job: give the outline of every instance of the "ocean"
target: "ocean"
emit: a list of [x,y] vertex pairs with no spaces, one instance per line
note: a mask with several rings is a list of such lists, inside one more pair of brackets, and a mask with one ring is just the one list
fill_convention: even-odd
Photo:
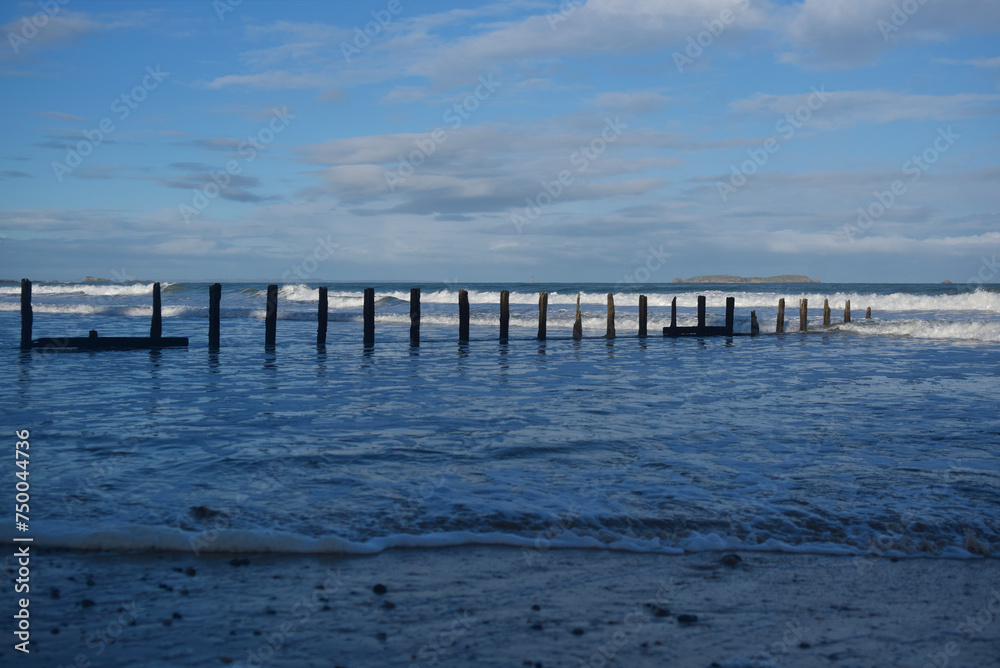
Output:
[[[0,284],[0,374],[4,389],[4,423],[12,446],[15,430],[30,430],[30,534],[39,546],[93,550],[368,554],[394,548],[489,544],[520,547],[526,562],[563,547],[673,554],[717,550],[759,550],[869,556],[964,558],[1000,554],[1000,286],[808,284],[699,285],[683,284],[330,284],[330,324],[326,348],[316,348],[317,283],[281,286],[276,347],[264,346],[265,283],[224,283],[220,349],[207,347],[208,284],[163,283],[163,335],[191,337],[190,348],[97,352],[19,350],[19,285]],[[147,336],[152,284],[34,283],[34,336]],[[673,297],[678,299],[680,325],[694,325],[699,294],[707,295],[710,325],[723,323],[725,297],[736,298],[736,331],[748,333],[751,308],[760,320],[760,337],[663,338]],[[376,289],[376,344],[369,350],[362,346],[362,290]],[[409,288],[422,287],[421,345],[409,346]],[[469,290],[472,319],[470,342],[458,344],[457,292]],[[511,290],[510,341],[498,343],[499,290]],[[548,340],[535,339],[540,290],[549,291]],[[638,294],[649,296],[649,337],[637,338]],[[615,293],[617,339],[604,339],[607,292]],[[584,339],[570,338],[578,292],[582,294]],[[810,300],[809,332],[797,332],[800,298]],[[778,299],[786,298],[786,332],[774,334]],[[834,325],[822,326],[822,300],[830,299]],[[841,323],[844,299],[852,301],[853,323]]]

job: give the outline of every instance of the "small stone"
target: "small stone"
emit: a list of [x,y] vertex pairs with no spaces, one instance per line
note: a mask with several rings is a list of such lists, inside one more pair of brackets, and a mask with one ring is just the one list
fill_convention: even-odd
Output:
[[173,622],[172,621],[171,619],[165,619],[161,621],[161,622],[163,626],[171,626]]
[[94,577],[88,576],[86,580],[86,585],[89,587],[95,586],[95,582],[93,578]]
[[536,623],[529,627],[533,630],[539,631],[543,630],[543,627],[541,623]]
[[53,635],[57,635],[60,633],[60,629],[57,627],[55,627],[51,629],[50,633]]
[[384,595],[388,591],[386,586],[383,584],[377,584],[373,586],[372,591],[377,595]]
[[536,604],[533,604],[530,608],[534,611],[540,611],[540,606]]
[[60,595],[60,590],[57,588],[53,587],[50,591],[50,597],[54,599],[59,599],[61,594]]
[[722,557],[721,562],[727,566],[734,567],[738,565],[742,562],[742,558],[737,554],[727,554]]
[[397,606],[396,605],[395,603],[389,600],[387,600],[383,602],[382,607],[386,609],[393,609]]
[[182,619],[182,615],[180,613],[176,612],[175,612],[173,613],[172,614],[172,618],[176,620],[180,620]]
[[584,629],[577,627],[572,630],[572,634],[577,636],[582,635],[585,633]]
[[384,632],[377,632],[376,637],[379,641],[383,641],[384,642],[387,638],[387,634]]
[[80,605],[85,608],[94,606],[95,604],[94,600],[88,599],[82,599],[84,600],[80,601]]
[[810,643],[804,641],[799,643],[799,648],[803,649],[807,649],[811,647]]
[[645,606],[650,613],[657,617],[666,617],[670,615],[669,609],[650,603],[645,604]]
[[267,608],[265,611],[265,614],[272,615],[276,615],[276,610],[275,610],[271,608]]
[[694,623],[698,621],[697,615],[691,614],[682,614],[677,616],[677,621],[682,624],[690,624]]
[[192,567],[189,567],[184,571],[187,576],[195,576],[197,571],[196,570],[196,569]]

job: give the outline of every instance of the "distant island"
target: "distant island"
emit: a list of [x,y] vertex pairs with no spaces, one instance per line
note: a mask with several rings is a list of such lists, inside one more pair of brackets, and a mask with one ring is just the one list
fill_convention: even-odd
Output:
[[744,277],[728,275],[703,275],[687,279],[676,278],[672,280],[675,283],[721,283],[728,284],[751,283],[820,283],[820,279],[812,279],[803,275],[782,275],[767,277]]

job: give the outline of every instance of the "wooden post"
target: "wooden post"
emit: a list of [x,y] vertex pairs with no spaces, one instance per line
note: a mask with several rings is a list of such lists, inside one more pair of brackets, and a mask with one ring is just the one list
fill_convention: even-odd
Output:
[[580,302],[581,300],[581,295],[579,292],[578,295],[576,305],[576,312],[572,334],[572,338],[575,340],[582,340],[582,318]]
[[210,286],[209,291],[210,302],[209,305],[209,330],[208,339],[209,347],[214,348],[218,348],[220,344],[220,320],[221,284],[217,283]]
[[162,335],[161,302],[161,284],[158,282],[153,284],[153,304],[150,331],[150,339],[160,339]]
[[851,323],[851,304],[850,300],[846,300],[845,302],[844,319],[844,323]]
[[800,324],[799,331],[803,332],[807,331],[808,299],[800,299]]
[[31,348],[32,343],[33,312],[31,303],[32,293],[32,282],[28,279],[21,279],[21,302],[20,306],[21,322],[21,327],[20,344],[21,348]]
[[546,340],[546,326],[547,314],[548,292],[541,292],[539,295],[539,315],[537,340]]
[[278,299],[278,286],[275,284],[270,284],[267,289],[266,315],[265,322],[265,345],[270,346],[275,345],[276,339],[276,327]]
[[616,335],[615,324],[614,320],[615,316],[615,310],[613,293],[607,293],[607,318],[606,339],[614,339]]
[[319,289],[318,314],[317,346],[325,346],[327,337],[328,319],[328,288],[322,285]]
[[697,299],[697,326],[699,330],[703,330],[706,325],[706,297],[700,294]]
[[467,290],[459,290],[458,296],[459,312],[459,343],[467,343],[469,339],[470,321],[470,310],[469,299]]
[[751,310],[751,336],[755,336],[759,335],[759,325],[756,314],[755,310]]
[[725,326],[727,335],[732,336],[734,331],[735,311],[735,297],[727,297],[726,302],[726,322]]
[[364,347],[369,348],[374,346],[375,338],[374,334],[375,314],[374,302],[374,288],[367,288],[364,290],[363,303],[363,325],[364,329],[363,342]]
[[420,316],[420,288],[412,288],[410,292],[410,342],[411,346],[419,346]]
[[508,343],[510,313],[509,310],[509,297],[510,293],[507,289],[500,292],[500,321],[499,342],[503,344]]
[[785,307],[785,300],[779,298],[777,319],[776,328],[776,334],[784,333]]
[[643,338],[647,337],[647,309],[648,303],[646,295],[639,295],[638,336],[639,338]]
[[824,299],[824,311],[823,326],[830,326],[831,316],[831,311],[828,299]]
[[671,323],[670,325],[671,329],[676,329],[677,325],[677,308],[676,304],[677,298],[673,297],[671,304]]
[[871,307],[867,307],[866,312],[866,319],[870,319],[871,317]]

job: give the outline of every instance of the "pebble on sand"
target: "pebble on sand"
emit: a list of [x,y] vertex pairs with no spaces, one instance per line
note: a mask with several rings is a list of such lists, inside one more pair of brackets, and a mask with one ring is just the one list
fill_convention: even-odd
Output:
[[377,595],[382,595],[388,592],[387,588],[384,584],[380,584],[380,583],[373,586],[372,591]]

